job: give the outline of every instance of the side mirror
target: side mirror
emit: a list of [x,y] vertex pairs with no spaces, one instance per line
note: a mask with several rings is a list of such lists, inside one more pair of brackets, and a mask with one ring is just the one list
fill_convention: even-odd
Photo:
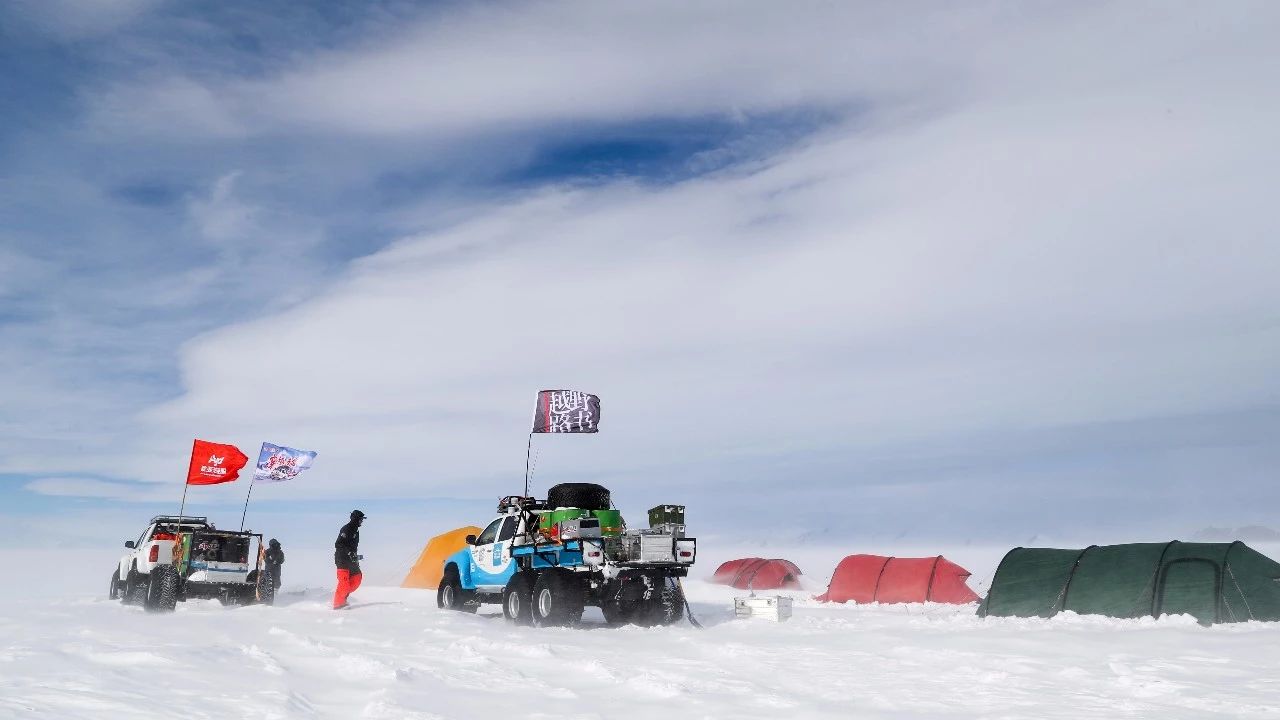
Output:
[[131,549],[135,548],[135,542],[133,541],[127,541],[123,544],[125,548]]
[[465,537],[465,541],[467,545],[476,545],[477,535],[470,534]]

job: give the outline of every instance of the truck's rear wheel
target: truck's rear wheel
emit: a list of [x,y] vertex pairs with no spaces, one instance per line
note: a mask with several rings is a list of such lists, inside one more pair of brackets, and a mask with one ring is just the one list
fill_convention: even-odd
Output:
[[526,626],[532,624],[532,590],[529,572],[521,571],[513,575],[509,580],[502,593],[502,603],[504,617],[513,624]]
[[581,619],[584,607],[584,595],[581,583],[570,572],[550,570],[540,573],[534,586],[532,612],[534,624],[541,627],[553,626],[576,625]]
[[176,608],[180,582],[177,570],[169,565],[162,565],[154,568],[148,577],[147,604],[147,610],[159,612],[171,612]]
[[650,626],[669,625],[676,623],[683,618],[685,607],[685,598],[679,585],[672,578],[661,578],[661,588],[653,592],[641,616],[636,620],[641,624]]
[[456,566],[450,565],[446,570],[437,591],[437,605],[439,609],[454,610],[464,612],[475,613],[478,608],[472,601],[475,593],[467,591],[462,588],[458,571]]

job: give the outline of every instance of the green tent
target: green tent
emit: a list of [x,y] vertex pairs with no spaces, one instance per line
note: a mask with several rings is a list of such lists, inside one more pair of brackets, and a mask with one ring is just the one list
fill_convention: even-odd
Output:
[[1280,564],[1237,541],[1233,543],[1146,543],[1088,547],[1084,549],[1015,548],[1006,555],[996,570],[989,592],[977,611],[980,616],[1050,617],[1062,611],[1126,618],[1172,614],[1190,614],[1205,624],[1251,620],[1280,621]]

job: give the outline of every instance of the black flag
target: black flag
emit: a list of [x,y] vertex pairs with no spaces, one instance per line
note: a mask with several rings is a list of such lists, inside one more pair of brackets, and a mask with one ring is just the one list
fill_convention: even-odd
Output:
[[574,390],[544,390],[539,392],[532,433],[597,433],[600,417],[600,400],[598,396]]

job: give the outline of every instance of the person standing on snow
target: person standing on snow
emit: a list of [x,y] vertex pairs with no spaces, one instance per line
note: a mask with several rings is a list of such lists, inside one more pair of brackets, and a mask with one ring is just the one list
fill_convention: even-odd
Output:
[[264,559],[267,576],[272,585],[273,596],[279,590],[281,583],[281,566],[285,560],[285,557],[278,540],[273,538],[269,542],[268,550],[264,554]]
[[358,548],[359,540],[359,529],[366,516],[359,510],[353,510],[350,515],[350,521],[341,528],[335,543],[335,558],[337,581],[333,604],[334,610],[348,606],[348,596],[360,586],[362,578],[359,562]]

